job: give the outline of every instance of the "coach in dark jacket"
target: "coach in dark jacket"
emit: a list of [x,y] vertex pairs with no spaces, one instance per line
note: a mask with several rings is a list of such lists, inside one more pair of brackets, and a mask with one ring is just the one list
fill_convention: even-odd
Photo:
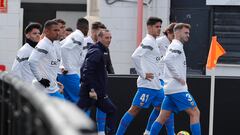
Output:
[[78,105],[81,109],[86,110],[87,110],[93,105],[99,108],[99,109],[107,114],[106,122],[106,126],[110,129],[107,133],[108,135],[115,134],[116,120],[116,108],[114,104],[112,102],[107,95],[106,91],[107,89],[107,75],[105,59],[104,53],[106,53],[108,48],[111,41],[111,33],[107,30],[101,30],[98,35],[98,42],[94,45],[90,46],[90,47],[87,53],[83,64],[81,68],[81,84],[80,99],[78,103]]

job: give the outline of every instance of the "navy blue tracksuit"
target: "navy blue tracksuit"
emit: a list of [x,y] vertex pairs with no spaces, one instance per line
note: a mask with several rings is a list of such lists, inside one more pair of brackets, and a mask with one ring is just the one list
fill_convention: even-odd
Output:
[[[104,54],[107,50],[103,45],[103,44],[99,42],[95,44],[97,45],[91,45],[87,53],[83,64],[81,68],[81,84],[80,99],[78,103],[78,105],[81,109],[86,110],[93,105],[94,105],[107,114],[107,117],[106,126],[110,129],[108,134],[115,134],[116,120],[116,108],[115,106],[109,98],[106,93],[107,87],[107,79],[106,64],[104,58]],[[97,100],[95,100],[89,97],[89,93],[91,89],[94,89],[97,94]]]

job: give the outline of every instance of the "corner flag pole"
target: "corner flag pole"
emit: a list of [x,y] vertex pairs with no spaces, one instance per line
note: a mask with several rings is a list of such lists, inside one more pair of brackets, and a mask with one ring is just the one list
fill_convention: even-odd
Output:
[[225,52],[225,51],[219,43],[218,44],[217,37],[213,35],[210,48],[208,56],[207,64],[206,67],[211,70],[211,84],[210,101],[210,105],[209,128],[209,135],[213,135],[213,131],[214,117],[214,104],[215,88],[215,69],[217,62],[218,58],[227,52]]
[[213,135],[213,128],[214,114],[214,103],[215,89],[215,69],[212,69],[211,72],[211,83],[210,98],[210,107],[209,122],[209,135]]

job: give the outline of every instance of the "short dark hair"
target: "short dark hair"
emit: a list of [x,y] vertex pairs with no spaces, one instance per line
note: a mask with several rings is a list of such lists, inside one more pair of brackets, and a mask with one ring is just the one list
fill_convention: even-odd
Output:
[[73,32],[73,29],[70,27],[68,27],[64,30],[66,31]]
[[88,28],[89,27],[89,23],[87,19],[83,18],[79,18],[77,22],[77,29]]
[[167,35],[168,31],[169,33],[173,33],[174,25],[175,27],[176,23],[171,23],[171,25],[170,23],[164,31],[163,30],[164,35],[168,36]]
[[30,23],[26,26],[24,33],[25,31],[25,35],[26,34],[30,32],[34,29],[39,29],[41,32],[42,26],[40,23],[34,22],[32,22]]
[[52,25],[58,25],[58,23],[54,20],[47,20],[44,25],[44,29],[50,29]]
[[102,29],[104,30],[100,30],[98,33],[98,37],[102,37],[104,32],[111,32],[107,29]]
[[154,25],[159,22],[162,23],[162,19],[161,19],[157,17],[149,17],[146,24],[147,24],[147,26],[151,25],[150,26]]
[[102,24],[101,22],[97,21],[95,22],[93,22],[91,26],[91,29],[95,30],[99,29]]
[[107,28],[103,23],[98,27],[102,29],[107,29]]
[[62,19],[52,19],[58,23],[60,23],[64,25],[67,23]]
[[185,28],[191,29],[191,25],[186,23],[177,23],[174,27],[174,29],[173,29],[175,33],[177,30],[182,30],[180,29]]

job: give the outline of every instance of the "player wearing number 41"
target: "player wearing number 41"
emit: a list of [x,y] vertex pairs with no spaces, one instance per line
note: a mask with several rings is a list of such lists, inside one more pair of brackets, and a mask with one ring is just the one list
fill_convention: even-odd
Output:
[[193,135],[201,135],[200,118],[200,112],[196,104],[196,103],[191,95],[188,91],[188,88],[186,82],[186,59],[183,48],[183,44],[188,41],[191,26],[188,24],[183,23],[179,23],[174,26],[174,34],[175,38],[174,39],[169,46],[167,50],[166,54],[163,58],[163,62],[165,63],[165,81],[164,90],[166,96],[165,96],[159,116],[153,124],[150,131],[150,135],[158,135],[162,127],[162,126],[166,121],[172,112],[175,112],[184,111],[189,115],[190,119],[190,127],[192,134]]
[[159,49],[156,43],[156,39],[160,34],[162,21],[160,18],[154,17],[150,17],[147,21],[147,31],[148,33],[139,46],[134,52],[132,55],[132,59],[136,70],[139,76],[137,81],[137,85],[138,89],[136,93],[131,106],[129,110],[125,113],[120,122],[116,135],[123,135],[125,132],[128,126],[136,115],[139,113],[142,108],[147,108],[151,105],[153,105],[156,110],[156,114],[150,116],[149,120],[150,119],[152,119],[151,117],[154,117],[154,121],[158,115],[160,108],[162,102],[164,98],[164,93],[161,85],[159,80],[160,70],[159,64],[160,60],[160,54]]
[[[163,31],[164,35],[164,36],[159,37],[156,39],[156,43],[157,43],[159,50],[161,59],[166,53],[166,51],[168,47],[174,38],[174,36],[173,29],[176,23],[172,23],[167,26],[167,28]],[[150,116],[148,120],[148,123],[146,127],[145,131],[143,135],[148,135],[150,134],[150,130],[153,123],[156,119],[158,116],[161,110],[153,109]],[[174,114],[172,113],[167,123],[165,123],[165,125],[167,129],[168,135],[174,135]],[[160,83],[163,87],[164,85],[164,64],[161,60],[160,63],[160,72],[161,72],[159,77]]]

